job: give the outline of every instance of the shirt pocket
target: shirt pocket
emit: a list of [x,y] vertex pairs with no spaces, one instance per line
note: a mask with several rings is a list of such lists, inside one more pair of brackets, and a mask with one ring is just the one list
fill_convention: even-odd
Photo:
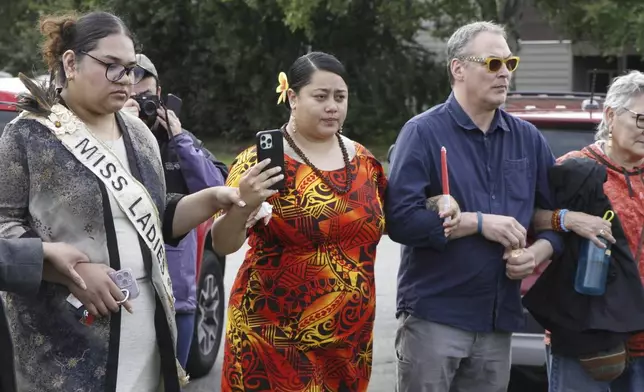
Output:
[[529,199],[531,174],[529,168],[529,162],[527,158],[522,158],[520,159],[505,159],[503,165],[503,172],[508,196],[512,199],[519,201],[524,201]]

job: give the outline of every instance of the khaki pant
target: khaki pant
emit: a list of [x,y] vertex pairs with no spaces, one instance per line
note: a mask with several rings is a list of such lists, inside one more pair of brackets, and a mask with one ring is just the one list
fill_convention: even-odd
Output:
[[511,348],[511,333],[474,333],[420,319],[404,313],[399,318],[399,325],[396,335],[395,346],[397,358],[397,392],[505,392],[509,383]]

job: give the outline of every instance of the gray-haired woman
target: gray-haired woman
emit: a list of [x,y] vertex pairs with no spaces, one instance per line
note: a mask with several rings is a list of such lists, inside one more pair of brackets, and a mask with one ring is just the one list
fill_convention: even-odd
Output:
[[[610,87],[604,102],[603,116],[596,135],[596,142],[578,151],[571,152],[558,159],[558,164],[550,172],[551,188],[558,194],[557,201],[560,210],[553,212],[540,211],[536,213],[534,225],[537,230],[554,229],[566,233],[566,253],[553,262],[524,299],[524,305],[551,331],[550,392],[567,391],[602,392],[644,391],[644,315],[644,258],[642,250],[644,238],[644,74],[636,70],[615,79]],[[599,296],[588,296],[577,293],[572,286],[579,256],[579,240],[582,236],[597,243],[601,236],[613,245],[605,294]],[[611,222],[598,217],[611,209],[615,215]]]

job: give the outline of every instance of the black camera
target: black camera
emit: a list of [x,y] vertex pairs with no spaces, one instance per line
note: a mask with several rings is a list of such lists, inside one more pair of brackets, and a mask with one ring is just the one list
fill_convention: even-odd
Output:
[[151,126],[155,123],[157,116],[157,111],[160,106],[159,96],[152,94],[146,94],[144,95],[137,95],[134,97],[135,101],[139,104],[140,109],[139,114],[140,119],[144,121],[147,125]]

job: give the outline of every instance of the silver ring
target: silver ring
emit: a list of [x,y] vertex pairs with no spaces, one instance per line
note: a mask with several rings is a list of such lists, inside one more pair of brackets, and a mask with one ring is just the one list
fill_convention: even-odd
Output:
[[599,235],[603,236],[605,235],[605,231],[606,230],[602,229],[599,231]]
[[125,298],[124,299],[120,301],[116,301],[117,304],[120,305],[121,305],[126,302],[129,298],[130,294],[129,290],[125,289],[121,289],[121,291],[125,296]]

